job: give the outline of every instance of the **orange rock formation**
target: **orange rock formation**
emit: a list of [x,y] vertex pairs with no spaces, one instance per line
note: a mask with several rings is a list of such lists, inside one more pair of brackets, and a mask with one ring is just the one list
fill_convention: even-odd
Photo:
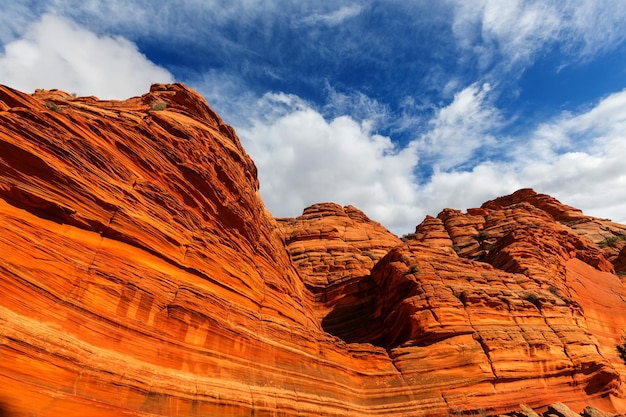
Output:
[[309,207],[296,219],[272,219],[259,197],[256,170],[233,131],[211,110],[199,95],[180,84],[152,86],[150,93],[121,102],[73,97],[60,91],[37,91],[33,96],[0,86],[0,399],[8,415],[25,416],[206,416],[432,416],[468,412],[502,413],[518,409],[521,402],[538,409],[559,400],[577,411],[590,404],[609,411],[625,411],[624,366],[614,349],[626,327],[626,291],[619,274],[625,272],[624,226],[588,216],[547,196],[526,189],[463,213],[448,209],[418,225],[414,238],[403,242],[355,208],[326,203]]
[[391,249],[402,241],[379,224],[370,220],[364,213],[352,206],[342,207],[333,203],[315,204],[305,209],[302,216],[294,219],[278,219],[290,255],[312,297],[312,305],[317,319],[326,331],[348,342],[375,341],[377,332],[382,328],[373,316],[377,297],[377,287],[370,274],[372,267]]

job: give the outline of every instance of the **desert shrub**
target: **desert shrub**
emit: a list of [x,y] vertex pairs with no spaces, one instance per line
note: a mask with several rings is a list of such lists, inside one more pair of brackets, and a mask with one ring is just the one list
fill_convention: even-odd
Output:
[[472,236],[472,237],[479,242],[483,242],[488,236],[487,232],[483,230],[482,230]]
[[626,337],[623,337],[622,339],[622,343],[615,346],[620,357],[625,364],[626,364]]
[[59,112],[61,111],[61,107],[56,104],[56,103],[49,101],[45,103],[45,106],[50,110],[54,112]]
[[366,251],[361,253],[362,256],[366,256],[373,260],[375,260],[375,255],[370,252]]
[[626,240],[626,235],[615,235],[613,236],[609,236],[599,243],[598,245],[602,247],[613,247],[617,242]]
[[152,101],[150,104],[150,109],[154,111],[160,111],[165,109],[166,107],[167,109],[167,103],[164,101]]
[[527,301],[534,305],[539,309],[541,309],[541,302],[536,294],[532,293],[528,293],[522,298]]

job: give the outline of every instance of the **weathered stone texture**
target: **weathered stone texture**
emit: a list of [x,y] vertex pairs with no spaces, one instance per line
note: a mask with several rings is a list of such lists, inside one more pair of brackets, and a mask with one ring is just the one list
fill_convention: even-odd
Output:
[[256,169],[234,133],[197,94],[181,84],[154,85],[148,94],[123,101],[100,101],[94,97],[78,98],[56,90],[26,94],[0,86],[0,411],[19,416],[206,416],[439,416],[475,413],[497,414],[515,411],[523,401],[535,410],[560,400],[576,412],[589,405],[611,412],[626,410],[623,380],[626,370],[615,349],[626,327],[626,292],[619,276],[624,270],[624,225],[590,217],[549,197],[526,189],[465,212],[447,209],[417,226],[415,235],[404,242],[354,207],[325,203],[311,206],[295,219],[272,219],[259,196]]

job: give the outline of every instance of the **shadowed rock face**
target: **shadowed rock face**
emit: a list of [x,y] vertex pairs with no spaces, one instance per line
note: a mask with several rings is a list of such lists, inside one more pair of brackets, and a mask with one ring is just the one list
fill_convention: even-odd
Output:
[[0,396],[4,415],[263,416],[433,416],[472,412],[501,413],[517,410],[521,401],[536,409],[561,400],[576,411],[590,404],[609,411],[624,411],[623,366],[615,349],[626,326],[626,292],[618,274],[624,271],[624,226],[588,216],[549,197],[525,189],[464,213],[448,209],[418,225],[414,238],[404,243],[354,207],[327,203],[311,206],[295,219],[272,219],[259,197],[256,169],[234,133],[198,95],[181,84],[152,86],[150,93],[120,102],[74,97],[60,91],[37,91],[33,96],[0,86]]
[[305,209],[302,216],[290,219],[278,219],[290,255],[312,297],[312,304],[314,311],[324,330],[348,342],[376,342],[382,330],[380,321],[374,315],[378,293],[376,284],[370,275],[371,268],[392,248],[400,244],[401,240],[378,223],[372,221],[361,211],[351,206],[343,207],[333,203],[315,204]]

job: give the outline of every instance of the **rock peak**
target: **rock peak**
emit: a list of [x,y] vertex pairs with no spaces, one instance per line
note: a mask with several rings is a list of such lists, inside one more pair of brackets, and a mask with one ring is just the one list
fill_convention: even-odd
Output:
[[173,109],[189,115],[217,127],[224,125],[222,119],[211,109],[202,96],[182,83],[174,83],[172,84],[153,84],[150,89],[150,92],[142,96],[142,101],[152,109]]
[[528,203],[548,213],[558,221],[574,221],[582,218],[583,214],[581,210],[563,204],[554,198],[546,194],[539,194],[530,188],[523,188],[509,195],[500,197],[482,204],[481,208],[502,208],[523,203]]
[[330,202],[326,202],[324,203],[318,203],[308,206],[303,210],[302,217],[310,219],[327,217],[332,216],[346,217],[356,222],[376,224],[381,227],[379,223],[373,221],[362,211],[352,205],[342,206],[338,204]]

